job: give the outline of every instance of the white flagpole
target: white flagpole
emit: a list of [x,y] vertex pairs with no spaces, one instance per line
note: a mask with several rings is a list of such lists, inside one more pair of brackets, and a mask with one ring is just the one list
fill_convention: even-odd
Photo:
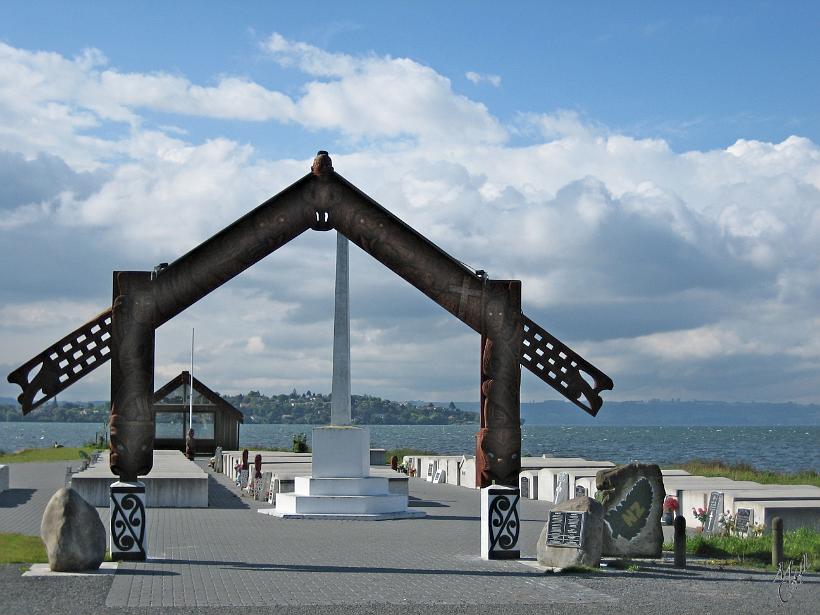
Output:
[[190,380],[189,403],[189,429],[193,429],[193,392],[194,382],[193,377],[194,355],[194,335],[195,329],[192,327],[191,359]]

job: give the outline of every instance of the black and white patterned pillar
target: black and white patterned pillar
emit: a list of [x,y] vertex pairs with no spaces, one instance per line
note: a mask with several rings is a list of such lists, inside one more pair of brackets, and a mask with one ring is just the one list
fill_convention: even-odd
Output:
[[147,559],[147,539],[145,493],[145,484],[141,482],[115,482],[110,485],[110,534],[109,546],[112,560],[122,560],[143,561]]
[[518,488],[495,485],[481,489],[481,558],[486,559],[520,559],[518,544],[520,529],[519,509],[520,493]]

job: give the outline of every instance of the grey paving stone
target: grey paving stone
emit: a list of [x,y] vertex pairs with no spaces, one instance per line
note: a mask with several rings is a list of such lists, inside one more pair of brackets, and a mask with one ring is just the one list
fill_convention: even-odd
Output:
[[[411,481],[412,504],[428,513],[425,519],[375,522],[351,521],[286,520],[258,514],[256,508],[268,505],[242,497],[225,476],[209,474],[210,509],[148,509],[149,562],[121,563],[116,575],[84,580],[21,577],[18,565],[0,567],[0,613],[133,613],[206,614],[359,615],[588,614],[594,613],[658,615],[720,612],[753,613],[814,613],[820,598],[818,575],[808,575],[787,606],[780,605],[770,572],[695,567],[682,571],[663,565],[642,563],[637,571],[614,571],[577,575],[548,575],[520,562],[486,562],[479,559],[478,492],[445,485],[432,485],[417,478]],[[65,464],[25,464],[15,468],[13,488],[31,490],[8,500],[0,499],[0,530],[37,535],[43,508],[51,495],[62,483]],[[521,555],[534,561],[536,540],[547,516],[547,503],[523,501]],[[97,510],[107,525],[107,509]]]

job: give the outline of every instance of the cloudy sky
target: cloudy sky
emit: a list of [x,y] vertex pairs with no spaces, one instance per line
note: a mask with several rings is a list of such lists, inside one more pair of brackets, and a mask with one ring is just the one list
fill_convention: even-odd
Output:
[[[338,172],[452,255],[496,278],[522,279],[524,312],[614,378],[610,400],[661,398],[820,402],[820,88],[818,74],[820,12],[809,3],[687,3],[680,5],[590,3],[581,10],[525,2],[512,10],[490,2],[373,3],[351,10],[338,3],[159,3],[40,3],[8,1],[0,9],[0,396],[17,395],[4,375],[111,304],[111,270],[144,270],[178,257],[306,173],[317,149],[329,149]],[[308,232],[157,330],[157,387],[187,366],[191,328],[196,327],[196,374],[218,392],[330,390],[334,233]],[[476,400],[479,340],[473,332],[355,247],[351,249],[353,391],[397,399]],[[103,367],[62,394],[60,399],[107,399],[109,370]],[[558,394],[524,371],[521,400],[558,399]]]

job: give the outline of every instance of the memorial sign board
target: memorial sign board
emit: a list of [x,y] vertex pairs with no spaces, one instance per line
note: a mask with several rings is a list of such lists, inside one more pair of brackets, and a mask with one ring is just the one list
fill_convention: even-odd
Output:
[[738,533],[742,533],[744,534],[748,532],[750,526],[754,525],[754,512],[752,509],[742,508],[738,508],[736,512],[735,521],[735,529]]
[[708,517],[704,529],[705,532],[710,533],[714,533],[718,528],[718,519],[723,511],[724,495],[722,492],[711,492],[707,509],[708,513]]
[[550,546],[581,548],[583,541],[583,534],[587,513],[583,512],[574,512],[550,511],[549,514],[547,535],[546,536],[546,544]]

